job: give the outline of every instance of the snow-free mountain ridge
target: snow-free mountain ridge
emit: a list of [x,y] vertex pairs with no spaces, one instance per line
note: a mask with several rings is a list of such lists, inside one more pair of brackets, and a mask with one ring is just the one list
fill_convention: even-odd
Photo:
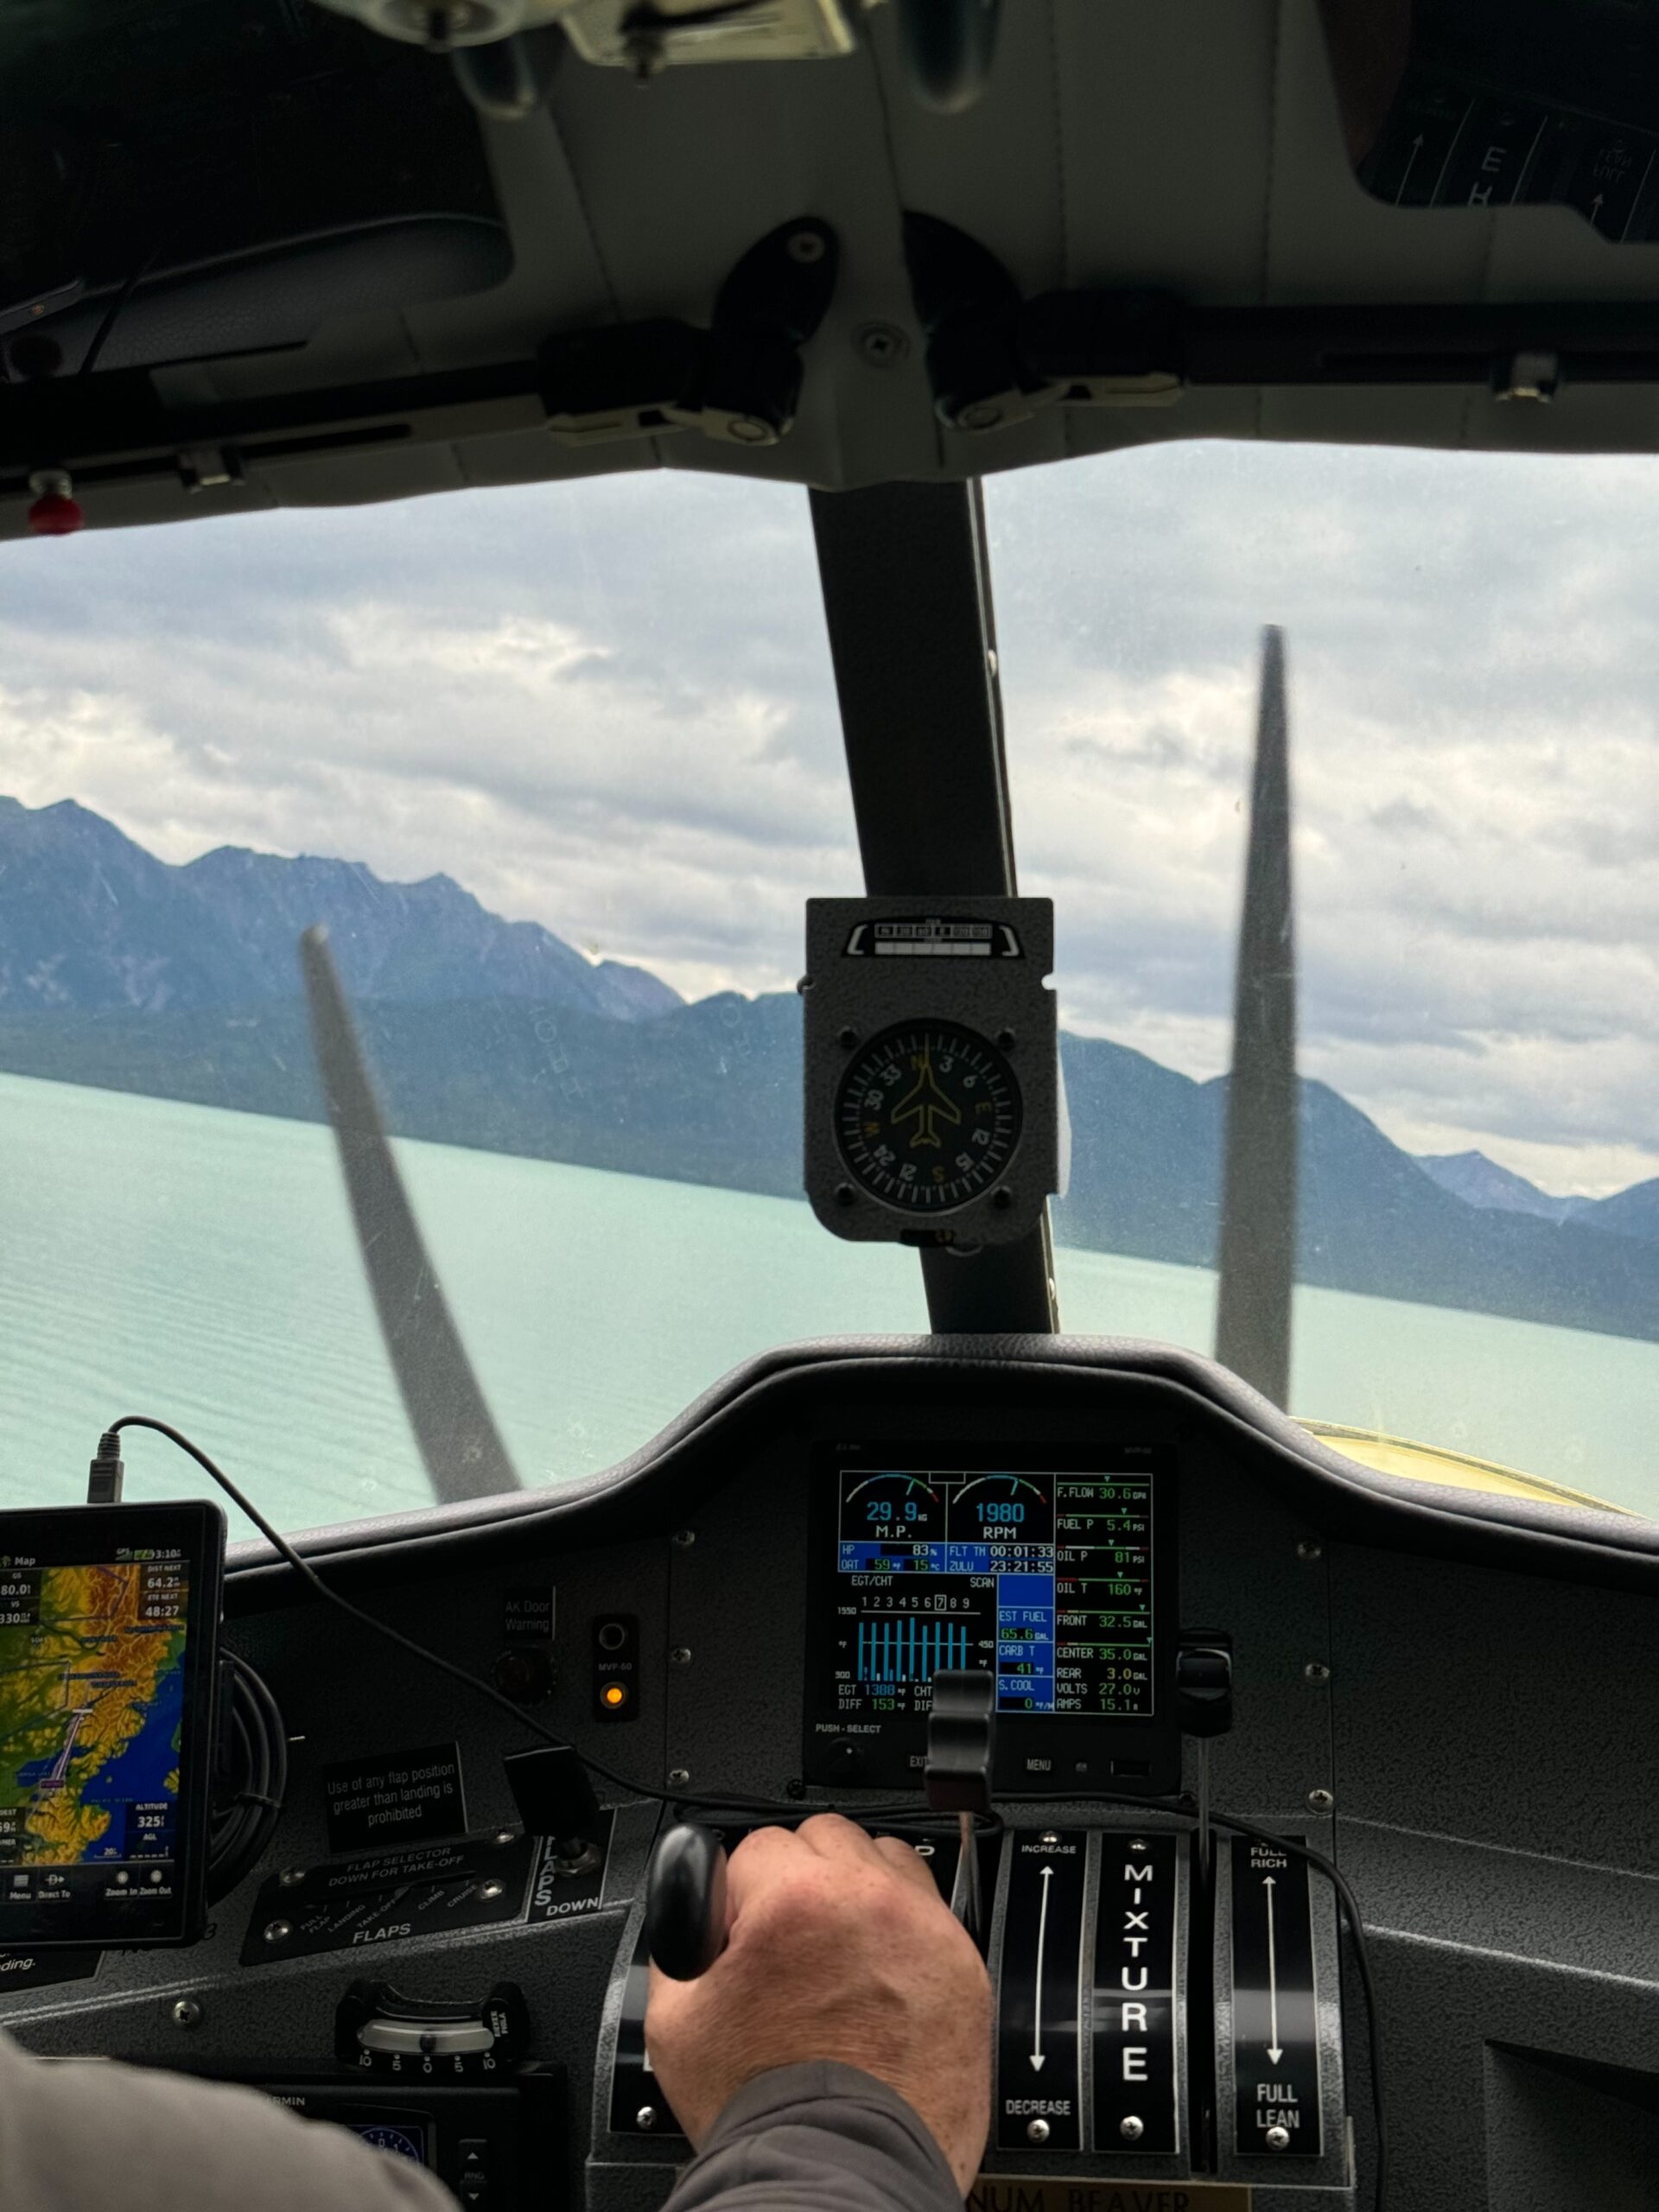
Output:
[[[800,1195],[801,1004],[797,995],[717,995],[690,1006],[645,969],[589,961],[539,925],[504,922],[447,877],[386,885],[361,864],[222,849],[179,868],[158,861],[105,820],[72,802],[35,810],[0,799],[0,1071],[294,1118],[322,1118],[294,949],[302,929],[326,923],[394,1132],[453,1144],[778,1195]],[[1306,1283],[1659,1340],[1659,1179],[1599,1202],[1555,1200],[1477,1154],[1418,1161],[1326,1084],[1301,1083],[1297,1274]],[[1201,1266],[1214,1264],[1227,1081],[1198,1082],[1108,1039],[1064,1035],[1060,1040],[1073,1135],[1071,1187],[1054,1209],[1062,1243]]]
[[305,926],[324,924],[349,993],[416,1002],[487,996],[538,1000],[632,1022],[680,1005],[679,995],[645,969],[611,961],[594,963],[539,924],[502,920],[445,874],[411,884],[385,883],[359,862],[305,856],[291,859],[226,846],[180,867],[159,861],[105,819],[70,799],[35,810],[0,798],[0,1011],[172,1011],[295,995],[300,987],[295,946]]

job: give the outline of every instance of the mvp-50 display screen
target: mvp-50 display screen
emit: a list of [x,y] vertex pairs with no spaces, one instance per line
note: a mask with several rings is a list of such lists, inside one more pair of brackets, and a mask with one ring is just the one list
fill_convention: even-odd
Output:
[[204,1924],[213,1697],[226,1529],[216,1506],[191,1503],[0,1513],[0,1948],[76,1945],[121,1948],[194,1942]]
[[890,1789],[916,1783],[925,1764],[933,1675],[942,1668],[987,1668],[998,1682],[998,1786],[1007,1793],[1173,1789],[1179,1782],[1179,1745],[1164,1656],[1174,1614],[1174,1479],[1169,1457],[1149,1445],[1106,1445],[1075,1454],[856,1445],[823,1450],[813,1474],[805,1745],[806,1781]]
[[1179,1745],[1164,1656],[1173,1604],[1174,1499],[1170,1459],[1150,1445],[1129,1444],[1012,1461],[985,1451],[838,1446],[821,1454],[813,1476],[805,1773],[808,1781],[887,1788],[916,1783],[924,1765],[931,1679],[938,1669],[986,1669],[997,1678],[997,1786],[1007,1791],[1169,1790],[1179,1784]]

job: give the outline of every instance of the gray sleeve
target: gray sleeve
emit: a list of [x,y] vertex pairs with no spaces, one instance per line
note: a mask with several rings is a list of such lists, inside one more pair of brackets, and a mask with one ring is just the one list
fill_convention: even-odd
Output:
[[436,2179],[410,2161],[368,2147],[341,2129],[302,2120],[259,2092],[99,2061],[35,2059],[0,2034],[0,2190],[7,2212],[454,2212],[456,2202]]
[[821,2063],[783,2067],[749,2082],[726,2106],[701,2152],[682,2173],[666,2212],[961,2212],[962,2200],[942,2150],[914,2110],[892,2089],[868,2074],[845,2065]]

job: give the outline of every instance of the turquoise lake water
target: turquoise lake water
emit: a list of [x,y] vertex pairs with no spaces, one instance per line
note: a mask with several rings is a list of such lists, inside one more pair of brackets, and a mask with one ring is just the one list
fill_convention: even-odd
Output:
[[[423,1503],[429,1493],[378,1335],[327,1132],[316,1126],[0,1075],[0,1502],[78,1501],[99,1428],[124,1412],[156,1414],[194,1435],[284,1526],[301,1527]],[[412,1141],[397,1147],[434,1257],[505,1439],[527,1481],[549,1482],[597,1471],[648,1440],[676,1411],[746,1356],[778,1343],[843,1332],[916,1332],[926,1324],[914,1255],[841,1243],[819,1229],[804,1204]],[[1438,1443],[1539,1472],[1646,1513],[1659,1513],[1659,1345],[1317,1289],[1297,1292],[1294,1411]],[[1201,1270],[1069,1249],[1059,1255],[1061,1312],[1068,1330],[1150,1337],[1207,1351],[1213,1325],[1214,1277]],[[161,1440],[133,1442],[134,1497],[194,1494],[194,1471]]]

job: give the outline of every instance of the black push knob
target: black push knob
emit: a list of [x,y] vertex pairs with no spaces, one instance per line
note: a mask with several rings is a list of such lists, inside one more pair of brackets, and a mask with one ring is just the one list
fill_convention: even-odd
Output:
[[727,1855],[722,1843],[710,1830],[695,1823],[679,1823],[662,1836],[653,1854],[647,1881],[645,1929],[649,1956],[667,1977],[680,1981],[692,1980],[704,1974],[724,1950],[727,1934]]
[[933,1675],[924,1781],[928,1805],[936,1812],[976,1815],[989,1814],[995,1740],[996,1684],[995,1676],[984,1670],[940,1670]]
[[940,1670],[933,1674],[924,1777],[925,1796],[931,1809],[958,1816],[958,1873],[953,1887],[952,1905],[969,1933],[979,1937],[982,1925],[976,1816],[990,1814],[996,1712],[995,1676],[983,1670]]
[[1230,1637],[1224,1632],[1198,1630],[1183,1631],[1177,1649],[1175,1678],[1175,1712],[1180,1732],[1201,1740],[1229,1732],[1233,1722],[1233,1662]]

